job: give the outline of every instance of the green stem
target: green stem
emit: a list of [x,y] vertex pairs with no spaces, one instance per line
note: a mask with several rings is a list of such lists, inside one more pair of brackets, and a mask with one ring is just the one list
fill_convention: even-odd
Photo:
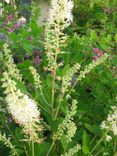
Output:
[[34,151],[34,142],[32,140],[32,156],[35,156]]
[[115,137],[114,144],[114,152],[116,152],[117,142],[116,143],[116,139]]
[[94,156],[100,155],[98,154],[103,151],[102,149],[98,151]]
[[65,146],[64,153],[64,155],[66,151],[68,146],[68,141]]
[[24,148],[26,156],[30,156],[29,155],[25,146],[24,144]]
[[43,120],[41,121],[43,125],[44,125],[46,129],[51,130],[51,127],[50,126],[45,123],[47,122],[44,122]]
[[64,95],[62,94],[60,97],[60,98],[57,109],[55,115],[54,120],[56,120],[59,112],[62,100]]
[[13,149],[15,154],[17,155],[15,156],[19,156],[19,155],[15,149],[16,148]]
[[10,133],[13,139],[17,142],[18,141],[15,137],[8,125],[6,125],[6,127]]
[[[55,115],[54,120],[56,120],[60,109],[61,103],[63,99],[64,95],[64,92],[62,91],[61,92],[58,105]],[[62,80],[62,85],[61,90],[64,90],[63,89],[63,82]]]
[[96,138],[96,135],[92,140],[90,144],[91,146],[92,144]]
[[[47,102],[42,92],[42,89],[40,89],[41,95],[44,101],[47,103]],[[39,103],[39,106],[48,113],[49,113],[47,109],[45,108]],[[38,93],[36,89],[35,88],[36,100],[38,97]],[[49,107],[51,106],[49,105],[48,103]],[[30,96],[31,96],[31,95],[30,94]],[[33,97],[32,96],[32,98],[33,98]]]
[[54,116],[54,101],[55,89],[55,78],[56,76],[55,75],[56,69],[54,69],[53,73],[54,71],[53,76],[52,91],[52,99],[51,101],[52,105],[52,119]]
[[47,101],[43,93],[42,88],[40,88],[41,95],[46,104],[50,107],[51,107],[49,103]]
[[56,34],[57,42],[57,46],[55,50],[55,55],[54,59],[55,65],[53,72],[53,77],[52,90],[52,118],[54,118],[54,103],[55,89],[55,85],[56,75],[57,63],[57,59],[59,51],[59,28],[60,30],[59,21],[57,24],[57,30]]
[[90,156],[91,156],[91,155],[95,150],[97,147],[102,141],[105,136],[108,132],[107,130],[97,143],[93,148],[89,154],[87,155]]
[[46,110],[40,103],[39,105],[40,107],[48,113],[49,113],[48,110]]
[[46,155],[46,156],[50,156],[49,155],[54,145],[55,141],[54,139]]

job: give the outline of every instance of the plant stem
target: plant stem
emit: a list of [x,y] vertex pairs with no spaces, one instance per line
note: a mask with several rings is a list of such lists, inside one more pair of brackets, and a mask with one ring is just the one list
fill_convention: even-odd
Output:
[[107,133],[108,132],[107,130],[97,143],[93,148],[89,154],[87,155],[90,156],[91,156],[91,155],[97,147],[102,141],[104,137]]
[[48,113],[49,113],[48,110],[46,110],[40,103],[39,105],[40,107]]
[[47,123],[42,120],[42,122],[41,120],[42,124],[47,128],[45,129],[51,130],[51,127],[50,126],[46,124]]
[[115,137],[114,144],[114,152],[116,152],[117,142],[116,143],[116,139]]
[[47,101],[43,93],[42,88],[40,88],[41,95],[46,104],[50,107],[51,107],[49,103]]
[[[42,109],[49,113],[47,109],[45,108],[40,104],[39,105],[41,108],[42,106]],[[48,101],[45,101],[45,99],[41,89],[40,90],[41,94],[43,99],[44,99],[45,103],[46,102]],[[35,88],[35,93],[37,97],[36,98],[38,97],[38,94]],[[49,103],[48,105],[50,106]],[[31,95],[30,94],[30,96],[31,96]],[[33,98],[33,97],[32,96],[32,98]]]
[[55,115],[54,120],[56,120],[59,112],[61,103],[64,95],[62,94],[60,97],[60,98],[57,109]]
[[54,100],[55,88],[55,73],[56,71],[54,67],[53,76],[53,81],[52,85],[53,83],[52,88],[52,102],[51,100],[52,106],[52,119],[54,116]]
[[[54,120],[56,120],[60,109],[60,106],[64,96],[64,92],[62,91],[61,92],[58,105],[55,115]],[[62,85],[61,90],[63,90],[62,87],[63,89],[63,82],[62,80]]]
[[59,21],[57,24],[56,39],[57,37],[57,48],[55,49],[55,53],[54,60],[55,66],[53,72],[53,77],[52,90],[52,118],[54,118],[54,103],[55,89],[55,85],[56,75],[57,63],[57,59],[59,51],[59,28],[60,30],[59,25]]
[[46,156],[49,156],[49,154],[51,151],[54,145],[55,140],[54,139],[48,151]]
[[68,141],[65,146],[64,153],[64,155],[66,151],[68,146]]
[[102,152],[102,149],[98,151],[94,156],[100,155],[98,154],[101,152]]
[[34,151],[34,142],[32,140],[32,156],[35,156]]
[[24,148],[26,156],[30,156],[29,155],[25,146],[24,144]]
[[96,135],[92,140],[90,144],[91,146],[92,144],[96,138]]

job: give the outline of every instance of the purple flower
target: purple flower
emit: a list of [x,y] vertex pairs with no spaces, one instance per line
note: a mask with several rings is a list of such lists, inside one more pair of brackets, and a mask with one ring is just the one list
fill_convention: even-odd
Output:
[[94,61],[97,61],[98,58],[102,57],[102,56],[105,52],[106,51],[102,51],[98,48],[93,48],[94,53],[95,51],[95,56],[93,58]]
[[34,62],[37,66],[38,65],[41,63],[41,60],[39,56],[36,56],[34,60]]
[[40,49],[36,49],[34,50],[33,51],[34,55],[39,56],[41,56],[41,50]]
[[22,18],[18,19],[18,23],[21,25],[26,23],[26,19],[24,17],[20,17]]
[[15,30],[12,28],[8,28],[8,32],[13,32]]
[[15,25],[14,26],[15,31],[16,30],[20,28],[22,25],[26,23],[26,19],[22,17],[22,19],[21,17]]
[[12,21],[13,17],[14,16],[10,15],[8,17],[8,23]]
[[1,25],[0,23],[0,28],[4,28],[6,25],[6,23],[2,23]]
[[15,31],[16,29],[20,29],[19,28],[21,25],[18,23],[17,22],[14,26]]
[[94,56],[93,59],[93,61],[97,61],[99,57],[98,56]]
[[100,52],[99,51],[99,49],[97,48],[93,48],[93,51],[96,53]]
[[102,58],[103,53],[101,52],[96,55],[100,58],[101,56]]
[[33,38],[32,36],[28,36],[28,38],[27,39],[31,41]]

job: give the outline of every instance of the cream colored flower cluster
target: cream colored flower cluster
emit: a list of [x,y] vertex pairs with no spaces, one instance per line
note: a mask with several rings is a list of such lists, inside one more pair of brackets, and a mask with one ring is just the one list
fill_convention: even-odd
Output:
[[85,75],[90,73],[90,71],[91,71],[97,66],[104,62],[108,57],[109,56],[105,53],[106,54],[102,55],[103,56],[96,61],[94,61],[85,67],[84,71],[80,71],[80,73],[77,79],[76,78],[76,82],[80,81],[87,76]]
[[60,156],[74,156],[74,154],[75,154],[81,149],[81,145],[78,144],[72,148],[69,149],[69,151],[62,155]]
[[40,126],[40,114],[35,101],[34,101],[25,94],[23,94],[20,90],[16,88],[16,83],[10,77],[6,71],[5,73],[4,71],[2,80],[3,84],[2,87],[6,89],[4,93],[6,94],[6,98],[5,99],[7,103],[7,107],[10,114],[11,112],[11,114],[13,118],[16,122],[17,123],[23,127],[23,132],[30,137],[27,138],[31,141],[39,142],[41,142],[39,138],[37,133]]
[[72,136],[73,138],[76,132],[77,127],[76,126],[74,122],[73,123],[73,118],[76,113],[77,109],[77,102],[78,101],[74,100],[73,99],[71,109],[68,111],[66,116],[62,123],[58,126],[57,136],[59,140],[63,134],[64,136],[65,134],[66,140],[67,143],[71,142],[72,138]]
[[8,5],[10,2],[10,0],[4,0]]
[[46,67],[45,66],[45,70],[47,70],[53,72],[54,69],[56,68],[56,69],[61,66],[63,65],[63,59],[60,63],[60,59],[58,62],[58,59],[59,55],[64,53],[63,49],[62,51],[61,49],[62,49],[66,46],[67,38],[68,38],[67,35],[62,32],[64,30],[61,30],[61,26],[59,24],[58,27],[55,23],[54,27],[56,28],[54,28],[49,25],[46,26],[45,37],[45,45],[46,55],[48,63]]
[[102,122],[100,127],[102,128],[100,129],[105,129],[105,130],[113,132],[114,135],[117,136],[117,106],[113,106],[112,109],[112,110],[108,115],[106,120]]
[[6,44],[4,44],[3,47],[3,49],[5,57],[5,63],[7,64],[5,64],[8,70],[10,76],[15,78],[21,81],[22,80],[22,76],[19,72],[18,68],[17,67],[14,63],[14,61],[12,57],[10,49],[8,49],[8,45]]
[[34,67],[30,66],[29,69],[30,70],[32,75],[33,75],[35,88],[41,87],[41,84],[40,75],[39,75]]
[[59,62],[58,63],[58,58],[59,54],[60,54],[64,53],[63,48],[64,47],[65,47],[67,42],[66,42],[68,37],[67,36],[64,32],[63,34],[64,29],[70,25],[73,19],[72,12],[73,6],[74,6],[72,1],[70,0],[52,0],[51,5],[51,9],[50,7],[48,22],[45,31],[45,46],[47,59],[48,63],[44,70],[46,70],[50,71],[55,74],[58,67],[62,66],[63,64],[63,62],[59,60]]
[[[38,142],[40,142],[40,140],[38,137],[38,133],[36,133],[42,130],[40,127],[40,113],[38,108],[36,102],[32,99],[26,94],[24,94],[18,87],[17,89],[17,85],[14,79],[19,79],[22,84],[21,79],[19,75],[19,71],[17,67],[15,65],[13,61],[12,56],[8,53],[10,53],[10,50],[8,50],[8,47],[5,43],[4,47],[5,57],[6,62],[6,70],[3,74],[3,78],[1,79],[2,83],[2,87],[5,88],[4,94],[5,92],[6,96],[5,99],[6,101],[8,110],[11,114],[14,119],[19,125],[23,127],[23,132],[29,136],[28,139]],[[9,65],[7,65],[8,64],[9,62]],[[11,68],[12,66],[12,70]],[[40,128],[41,130],[39,130]]]
[[0,18],[3,14],[4,9],[2,3],[0,1]]
[[72,77],[73,77],[75,73],[77,73],[81,66],[79,65],[81,64],[76,63],[75,65],[68,70],[65,76],[63,76],[62,81],[63,85],[62,86],[62,91],[63,93],[69,89],[67,88],[71,85]]
[[[24,128],[26,133],[30,135],[32,135],[34,135],[30,133],[33,129],[34,127],[35,129],[34,124],[39,123],[40,119],[39,121],[40,114],[38,109],[37,106],[36,102],[34,101],[25,94],[23,94],[20,90],[16,88],[16,84],[14,80],[12,80],[7,72],[5,72],[4,71],[2,80],[3,84],[2,87],[5,88],[6,88],[4,92],[6,94],[6,98],[5,99],[7,103],[7,107],[10,114],[11,113],[12,116],[15,121]],[[31,137],[33,136],[29,136]]]
[[73,21],[72,10],[74,5],[72,1],[70,0],[52,0],[51,5],[51,9],[50,9],[48,22],[51,24],[55,23],[53,22],[66,23],[66,27],[67,26]]
[[[117,106],[112,106],[111,109],[112,109],[108,115],[106,119],[107,120],[105,120],[101,123],[100,128],[106,130],[106,135],[105,139],[108,143],[109,142],[112,140],[112,136],[110,135],[112,133],[113,133],[114,136],[117,136]],[[115,99],[117,103],[117,96]],[[108,133],[111,132],[109,135]]]

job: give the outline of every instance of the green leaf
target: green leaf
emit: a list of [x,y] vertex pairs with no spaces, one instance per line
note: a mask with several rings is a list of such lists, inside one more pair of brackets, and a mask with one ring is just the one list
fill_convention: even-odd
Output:
[[113,66],[114,64],[116,67],[117,63],[117,57],[114,57],[113,60],[112,64],[113,62]]
[[64,150],[66,147],[67,141],[65,135],[64,135],[62,136],[61,137],[60,141]]
[[85,123],[85,125],[86,129],[90,131],[91,133],[95,134],[95,130],[94,130],[93,126],[89,125],[91,124]]
[[22,133],[21,132],[21,128],[18,127],[18,129],[16,126],[15,131],[15,137],[18,139],[22,139],[24,137]]
[[110,42],[112,41],[112,38],[110,34],[108,34],[107,37],[107,41]]
[[3,60],[3,54],[4,53],[0,52],[0,60]]
[[55,62],[53,57],[51,56],[49,56],[48,59],[53,66],[54,63]]
[[49,74],[47,77],[47,86],[50,88],[52,88],[52,82],[53,80],[51,76]]
[[28,60],[26,60],[22,63],[17,64],[18,68],[22,69],[22,68],[27,70],[29,67],[30,65],[31,67],[31,62]]
[[89,148],[86,146],[82,146],[82,149],[84,154],[88,154],[89,152]]
[[55,120],[54,122],[52,118],[50,115],[48,115],[47,120],[49,124],[50,128],[51,126],[51,130],[54,134],[57,130],[58,124]]
[[[34,156],[45,156],[47,153],[51,145],[52,144],[44,142],[41,144],[35,143],[34,146]],[[30,150],[30,153],[32,156],[31,152]]]
[[37,37],[41,32],[42,31],[41,27],[39,27],[36,21],[32,20],[30,24],[31,30],[32,30],[32,34]]
[[69,69],[70,65],[68,63],[64,68],[62,72],[62,73],[64,76]]
[[83,133],[82,142],[82,150],[84,154],[88,154],[89,152],[89,137],[86,131],[84,129]]
[[85,127],[87,130],[95,135],[99,135],[100,136],[101,135],[101,131],[99,127],[94,125],[93,126],[87,123],[85,123]]
[[107,49],[109,45],[108,46],[107,39],[103,37],[103,38],[100,39],[100,45],[103,49]]
[[[53,84],[53,79],[49,74],[47,77],[47,85],[49,89],[51,89]],[[55,82],[55,88],[56,90],[60,90],[60,86]]]
[[15,80],[17,88],[21,90],[22,93],[26,94],[27,92],[26,86],[20,81],[16,79]]
[[9,36],[10,40],[17,41],[18,41],[19,37],[18,36],[15,32],[12,32],[12,34],[11,32]]
[[117,32],[114,37],[115,41],[116,43],[117,41]]
[[27,53],[30,55],[32,54],[32,50],[34,47],[29,43],[24,43],[23,46]]
[[98,37],[95,31],[96,30],[91,30],[90,34],[90,38],[92,42],[97,41]]
[[93,9],[95,3],[94,0],[90,0],[90,8]]

